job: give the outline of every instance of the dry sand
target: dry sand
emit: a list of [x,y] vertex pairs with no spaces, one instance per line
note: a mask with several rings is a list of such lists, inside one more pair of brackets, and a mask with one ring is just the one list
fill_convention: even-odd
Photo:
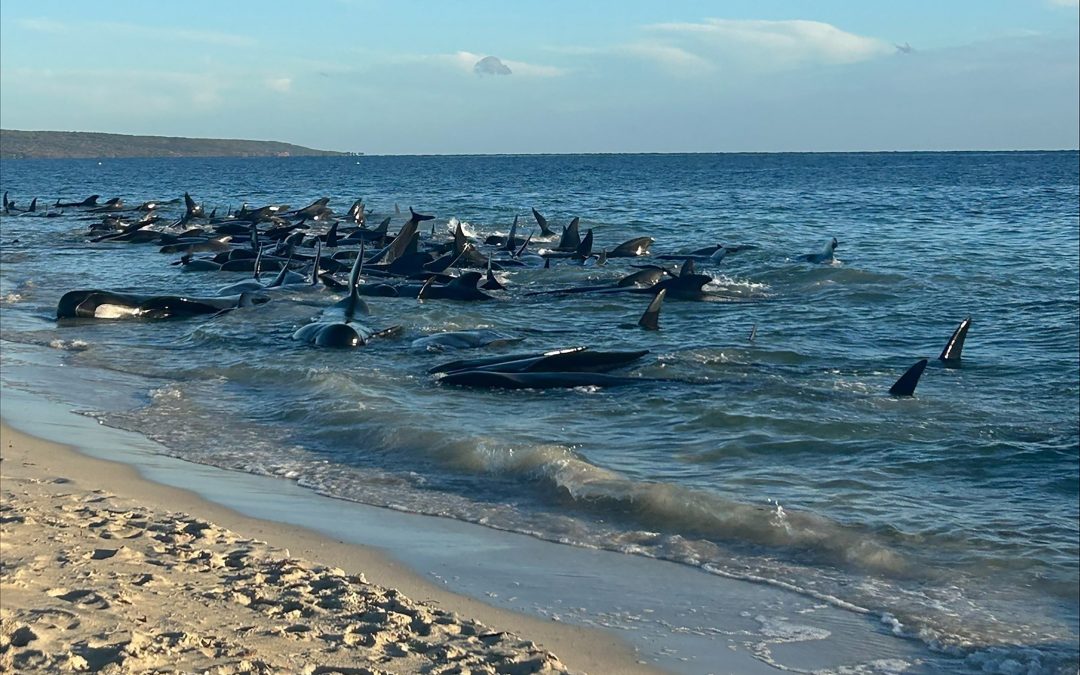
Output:
[[144,481],[130,467],[92,458],[12,430],[2,426],[0,534],[0,672],[400,673],[615,673],[656,672],[638,662],[632,649],[606,633],[517,615],[437,588],[371,550],[338,542],[302,529],[244,517],[180,490]]

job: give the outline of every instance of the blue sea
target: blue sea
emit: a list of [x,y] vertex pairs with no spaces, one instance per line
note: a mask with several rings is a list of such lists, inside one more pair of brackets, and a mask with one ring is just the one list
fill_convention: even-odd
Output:
[[[0,185],[22,207],[38,196],[39,213],[0,215],[0,299],[5,386],[39,387],[108,425],[140,432],[189,461],[280,477],[335,498],[467,521],[562,543],[671,560],[712,573],[790,588],[834,606],[878,615],[889,631],[927,644],[961,672],[1070,673],[1077,671],[1080,631],[1080,162],[1077,152],[480,156],[3,161]],[[187,191],[210,212],[283,203],[299,208],[322,196],[339,215],[363,197],[372,225],[390,215],[392,233],[406,220],[409,206],[437,217],[421,227],[423,243],[446,240],[458,223],[476,242],[508,231],[516,215],[527,235],[535,207],[557,230],[577,216],[599,251],[640,235],[654,238],[650,256],[584,266],[562,260],[498,273],[507,288],[484,303],[369,297],[371,326],[402,328],[357,350],[321,349],[292,340],[293,332],[342,296],[340,292],[283,291],[267,304],[215,316],[172,321],[55,320],[57,300],[68,290],[88,288],[206,296],[250,273],[186,271],[154,244],[88,242],[89,226],[101,218],[69,206],[56,217],[36,217],[48,202],[120,197],[128,204],[175,199]],[[650,352],[622,374],[643,380],[623,387],[507,391],[446,387],[426,371],[451,359],[577,346]],[[656,257],[718,244],[746,247],[696,266],[711,277],[708,301],[665,300],[658,331],[631,330],[651,296],[632,294],[526,295],[532,291],[611,283],[643,264],[678,265]],[[474,350],[432,350],[414,341],[440,331],[488,329],[521,342]],[[936,358],[961,319],[973,320],[960,368],[943,368]],[[34,348],[56,353],[39,382],[12,369],[11,355]],[[932,360],[913,398],[888,396],[890,385],[920,357]],[[805,261],[834,237],[840,242],[831,265]],[[534,251],[558,243],[533,233]],[[183,205],[161,207],[175,220]]]

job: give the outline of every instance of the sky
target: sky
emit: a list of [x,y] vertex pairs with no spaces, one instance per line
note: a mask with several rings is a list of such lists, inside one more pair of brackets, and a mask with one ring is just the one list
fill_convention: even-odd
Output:
[[528,0],[422,1],[400,0],[187,0],[180,2],[4,0],[0,4],[0,126],[7,129],[80,131],[283,141],[321,149],[381,154],[855,151],[1077,149],[1080,141],[1080,0],[950,0],[862,1]]

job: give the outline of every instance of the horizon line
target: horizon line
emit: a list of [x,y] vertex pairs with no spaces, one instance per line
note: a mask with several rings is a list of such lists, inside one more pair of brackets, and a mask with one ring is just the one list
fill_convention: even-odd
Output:
[[[900,153],[985,153],[1024,152],[1079,152],[1080,147],[1062,148],[1005,148],[983,149],[962,148],[943,149],[809,150],[695,150],[689,151],[671,150],[649,151],[587,151],[541,152],[522,151],[514,152],[403,152],[370,153],[352,150],[334,150],[314,148],[290,141],[277,140],[191,136],[169,136],[158,134],[123,133],[117,132],[0,128],[0,131],[7,131],[27,133],[73,133],[180,139],[185,140],[258,142],[265,143],[281,143],[315,151],[340,153],[347,156],[551,156],[578,155],[646,155],[703,154],[877,154]],[[66,159],[121,159],[121,157],[86,157]],[[141,157],[124,157],[130,159]]]
[[[525,156],[529,157],[650,155],[776,155],[795,154],[799,155],[856,154],[994,154],[1017,153],[1059,153],[1080,152],[1080,147],[1067,148],[1010,148],[988,149],[914,149],[892,150],[752,150],[730,151],[717,150],[703,151],[583,151],[551,152],[425,152],[403,153],[369,153],[352,151],[324,150],[318,151],[340,153],[332,156],[301,155],[263,156],[198,155],[178,156],[124,156],[66,157],[0,157],[0,161],[64,160],[189,159],[332,159],[368,157],[504,157]],[[209,140],[244,140],[240,139],[204,139]],[[286,141],[269,141],[295,145]]]

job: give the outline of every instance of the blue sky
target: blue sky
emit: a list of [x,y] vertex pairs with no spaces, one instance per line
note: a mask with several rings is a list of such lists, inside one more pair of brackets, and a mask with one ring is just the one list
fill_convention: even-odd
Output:
[[411,2],[407,0],[203,1],[188,2],[3,0],[0,4],[0,126],[12,128],[278,140],[319,148],[382,154],[459,153],[1048,149],[1080,146],[1080,0],[846,2],[544,1]]

